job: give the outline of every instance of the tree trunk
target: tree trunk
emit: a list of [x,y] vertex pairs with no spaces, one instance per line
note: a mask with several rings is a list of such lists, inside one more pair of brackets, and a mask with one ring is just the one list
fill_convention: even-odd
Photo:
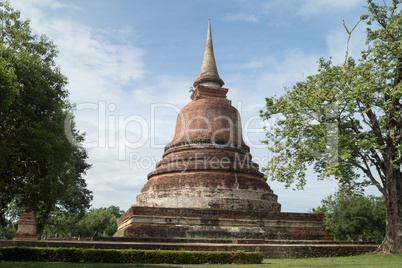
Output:
[[377,253],[402,254],[402,171],[393,169],[392,176],[387,176],[386,191],[386,232],[385,237],[382,243],[377,250]]

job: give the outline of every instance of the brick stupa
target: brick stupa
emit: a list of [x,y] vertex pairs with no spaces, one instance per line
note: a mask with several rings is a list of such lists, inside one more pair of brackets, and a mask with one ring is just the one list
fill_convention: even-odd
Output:
[[195,81],[190,103],[183,108],[178,115],[173,139],[165,148],[162,160],[156,164],[156,169],[148,175],[148,180],[132,207],[118,220],[118,230],[114,236],[122,237],[228,237],[290,239],[327,239],[328,235],[321,230],[321,215],[304,213],[280,213],[281,205],[277,202],[277,198],[267,183],[257,164],[253,162],[249,147],[243,142],[240,115],[226,97],[228,89],[222,87],[224,83],[218,74],[212,44],[211,26],[209,21],[206,47],[200,75]]
[[17,231],[13,235],[13,239],[16,240],[39,240],[39,235],[37,231],[37,227],[38,221],[36,216],[34,212],[33,211],[29,212],[24,211],[21,215],[19,220],[18,223],[18,227]]

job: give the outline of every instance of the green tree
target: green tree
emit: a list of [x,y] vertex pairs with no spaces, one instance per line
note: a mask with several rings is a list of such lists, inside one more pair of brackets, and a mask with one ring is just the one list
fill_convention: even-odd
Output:
[[20,216],[24,209],[18,208],[14,201],[11,204],[10,203],[4,217],[3,224],[0,229],[0,239],[13,239],[13,234],[17,231],[18,227],[18,221]]
[[361,52],[361,59],[357,61],[349,57],[343,65],[334,65],[331,60],[320,59],[318,73],[307,77],[305,81],[298,82],[281,97],[271,97],[266,99],[266,111],[261,111],[261,116],[269,121],[277,115],[276,128],[267,132],[266,143],[273,156],[265,169],[267,176],[300,189],[306,184],[305,174],[307,167],[312,165],[321,180],[334,176],[341,184],[354,183],[364,185],[370,184],[375,185],[385,198],[386,210],[386,232],[384,240],[377,251],[402,254],[402,172],[401,167],[402,155],[402,26],[401,1],[394,0],[388,5],[379,5],[372,0],[368,0],[368,13],[360,18],[367,23],[367,49]]
[[[2,111],[9,107],[12,102],[18,95],[20,89],[22,89],[23,85],[19,83],[17,76],[15,72],[14,64],[13,60],[17,59],[22,62],[25,57],[25,51],[21,50],[14,53],[11,53],[9,49],[9,43],[6,39],[8,38],[7,27],[8,27],[7,22],[9,20],[18,20],[19,13],[10,13],[7,8],[0,8],[0,16],[2,23],[0,30],[1,40],[0,49],[0,53],[3,57],[0,57],[0,111]],[[0,7],[2,7],[6,4],[2,3],[1,2]],[[27,27],[27,25],[21,25],[21,27]],[[9,54],[13,54],[12,56]]]
[[[0,59],[0,111],[6,109],[12,102],[18,94],[21,87],[21,84],[18,83],[18,80],[11,63],[7,61],[8,60],[2,57]],[[5,48],[1,43],[0,48],[0,53],[5,55]]]
[[77,236],[77,229],[76,224],[86,215],[86,211],[75,213],[67,212],[59,209],[55,209],[48,217],[47,221],[44,225],[43,230],[42,237],[55,238],[66,237],[70,237]]
[[84,237],[96,236],[100,235],[101,236],[112,236],[117,230],[117,226],[116,221],[124,212],[119,209],[120,208],[115,206],[111,206],[108,208],[103,208],[103,207],[96,209],[91,209],[89,213],[77,223],[76,228],[77,226],[77,235]]
[[15,202],[17,206],[29,210],[34,210],[38,215],[42,227],[52,211],[59,207],[70,211],[87,209],[92,198],[91,192],[86,189],[86,184],[82,176],[90,166],[86,161],[87,155],[84,149],[77,144],[70,142],[65,133],[65,125],[70,126],[67,131],[78,142],[82,141],[83,137],[75,128],[73,121],[68,124],[64,124],[70,120],[67,114],[73,108],[68,101],[68,93],[66,89],[67,79],[56,65],[55,60],[58,52],[55,45],[45,36],[38,37],[30,32],[29,21],[20,21],[20,13],[13,10],[7,2],[0,0],[0,64],[1,68],[0,73],[0,190],[0,223],[5,224],[5,215],[11,203]]
[[317,213],[324,213],[325,216],[323,220],[323,229],[330,235],[332,239],[339,240],[352,240],[356,241],[360,240],[367,241],[374,241],[377,243],[381,243],[385,235],[385,219],[386,213],[384,197],[377,197],[371,195],[367,196],[356,194],[349,195],[344,192],[339,192],[321,201],[321,206],[312,209],[312,212]]

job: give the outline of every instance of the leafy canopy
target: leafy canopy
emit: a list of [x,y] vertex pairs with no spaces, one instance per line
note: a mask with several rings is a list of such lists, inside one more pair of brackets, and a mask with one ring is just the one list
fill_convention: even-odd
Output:
[[[61,74],[60,70],[55,61],[58,52],[56,46],[44,35],[40,37],[33,34],[29,26],[29,21],[20,21],[20,13],[13,10],[7,2],[0,1],[0,126],[0,220],[3,219],[10,203],[15,202],[18,207],[37,212],[39,219],[46,219],[50,212],[58,207],[70,211],[81,210],[87,208],[92,198],[91,192],[86,188],[86,184],[82,176],[90,166],[86,161],[87,153],[83,148],[70,142],[65,135],[65,127],[66,115],[72,107],[68,100],[68,92],[65,87],[67,83],[67,78]],[[75,128],[73,121],[70,130],[75,140],[82,141],[83,137]]]
[[[361,59],[357,60],[349,57],[344,64],[336,65],[329,59],[320,59],[318,63],[318,72],[295,84],[292,88],[288,88],[283,96],[266,98],[266,110],[260,112],[263,119],[275,121],[275,128],[267,130],[265,142],[272,153],[272,158],[264,170],[268,177],[285,183],[287,187],[302,189],[306,183],[306,169],[312,165],[320,180],[333,176],[343,184],[350,184],[355,186],[373,184],[384,194],[388,179],[401,172],[402,150],[402,107],[401,103],[402,89],[402,17],[399,5],[401,1],[393,1],[391,6],[380,6],[369,0],[368,13],[361,17],[367,24],[367,49],[361,52]],[[358,180],[362,173],[364,180]]]

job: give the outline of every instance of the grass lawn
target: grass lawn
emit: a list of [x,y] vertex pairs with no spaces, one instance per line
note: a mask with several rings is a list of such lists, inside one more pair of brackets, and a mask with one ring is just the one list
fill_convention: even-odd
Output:
[[[369,267],[387,267],[391,268],[402,267],[402,255],[373,255],[365,254],[360,256],[346,257],[314,258],[296,259],[264,259],[263,264],[257,265],[233,265],[235,264],[227,265],[191,265],[186,267],[204,266],[213,267],[233,267],[237,268],[250,267],[293,267],[291,268],[300,267],[323,267],[327,268],[332,267],[358,267],[362,268]],[[124,264],[82,264],[60,263],[39,263],[5,262],[0,262],[0,268],[12,268],[31,267],[48,268],[52,267],[59,268],[69,268],[78,267],[82,268],[84,267],[89,268],[112,267],[124,268],[143,267],[149,268],[156,267],[162,267],[156,265],[144,265],[138,264],[134,265]],[[165,265],[163,267],[185,267],[183,266],[169,266]]]
[[366,254],[361,255],[349,257],[340,257],[318,258],[294,259],[264,259],[262,267],[271,267],[277,265],[282,265],[279,267],[304,267],[308,266],[319,267],[362,267],[389,267],[391,268],[402,267],[402,255],[388,255],[380,254],[376,255]]

